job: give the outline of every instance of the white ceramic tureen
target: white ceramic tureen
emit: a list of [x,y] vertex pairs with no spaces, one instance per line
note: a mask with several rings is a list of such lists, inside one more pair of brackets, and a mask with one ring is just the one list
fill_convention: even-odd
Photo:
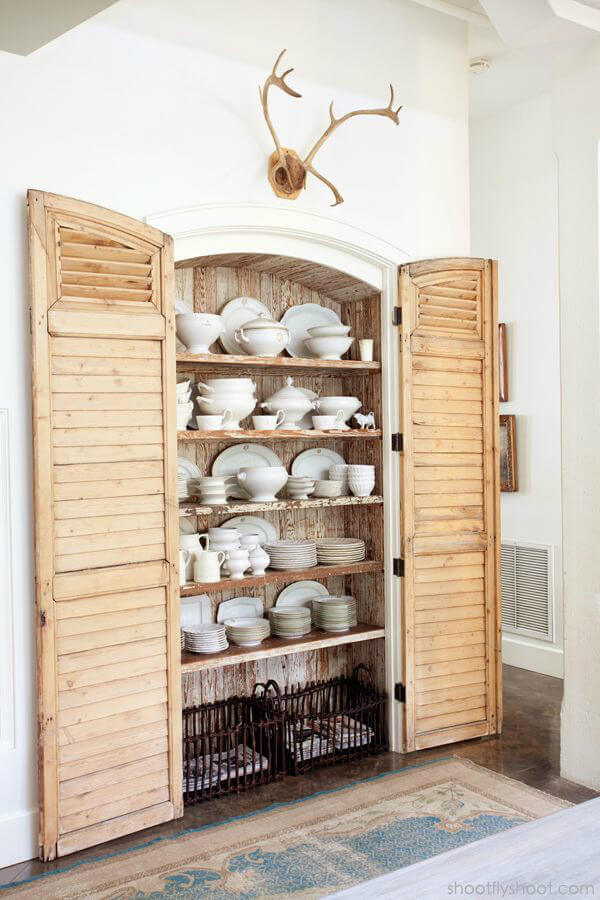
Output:
[[234,338],[244,351],[251,355],[273,357],[279,355],[288,344],[290,339],[290,334],[287,327],[263,315],[251,320],[235,331]]
[[316,408],[315,401],[309,398],[304,391],[294,386],[292,377],[287,377],[286,385],[261,404],[262,408],[274,414],[279,410],[283,411],[285,417],[280,427],[283,430],[301,430],[299,423],[308,412]]

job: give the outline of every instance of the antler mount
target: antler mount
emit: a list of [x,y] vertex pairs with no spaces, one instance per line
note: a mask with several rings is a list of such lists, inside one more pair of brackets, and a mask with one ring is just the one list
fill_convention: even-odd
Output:
[[277,68],[285,52],[283,49],[276,60],[272,71],[259,91],[265,119],[276,148],[269,158],[268,167],[268,175],[269,181],[276,195],[285,199],[296,199],[306,184],[306,176],[309,172],[326,185],[333,192],[335,200],[333,206],[343,203],[343,198],[335,186],[314,168],[313,159],[325,142],[338,127],[350,118],[361,115],[376,115],[390,118],[395,124],[399,124],[398,114],[401,108],[393,109],[394,91],[390,84],[390,99],[387,107],[355,110],[336,119],[333,112],[333,100],[329,108],[330,123],[304,159],[293,149],[282,147],[270,117],[268,106],[268,94],[270,86],[276,86],[289,95],[299,99],[301,95],[292,89],[285,81],[286,76],[293,72],[293,68],[288,69],[281,75],[277,75]]

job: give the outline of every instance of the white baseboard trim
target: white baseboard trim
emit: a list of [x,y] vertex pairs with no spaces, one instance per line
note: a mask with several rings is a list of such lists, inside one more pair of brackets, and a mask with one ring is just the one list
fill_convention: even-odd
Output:
[[20,863],[38,857],[38,809],[14,811],[0,816],[0,868]]
[[502,647],[503,662],[506,664],[563,679],[564,673],[563,649],[550,644],[546,645],[540,642],[529,641],[513,635],[503,634]]

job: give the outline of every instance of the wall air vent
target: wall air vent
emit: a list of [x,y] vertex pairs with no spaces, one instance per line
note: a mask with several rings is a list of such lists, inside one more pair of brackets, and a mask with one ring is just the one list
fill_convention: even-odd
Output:
[[547,641],[553,641],[553,554],[551,545],[510,542],[502,542],[501,555],[502,628],[504,632],[514,633]]

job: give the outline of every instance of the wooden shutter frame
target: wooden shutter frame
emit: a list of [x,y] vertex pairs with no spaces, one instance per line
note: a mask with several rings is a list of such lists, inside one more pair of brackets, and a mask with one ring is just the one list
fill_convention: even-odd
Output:
[[[404,720],[404,747],[406,752],[424,747],[502,731],[502,720],[500,546],[499,440],[499,371],[497,261],[491,260],[460,258],[421,261],[401,267],[399,273],[399,294],[402,312],[401,357],[402,385],[401,396],[402,418],[404,425],[404,449],[401,480],[401,507],[403,526],[402,544],[405,561],[405,576],[403,582],[403,681],[405,689]],[[412,277],[455,270],[478,269],[482,274],[482,337],[484,341],[483,374],[488,401],[483,403],[484,431],[489,440],[484,452],[484,520],[486,527],[486,539],[482,547],[487,553],[487,570],[485,580],[486,608],[486,666],[487,720],[483,726],[455,726],[448,729],[447,739],[437,739],[431,744],[418,740],[415,731],[416,708],[414,642],[414,598],[409,591],[415,576],[413,537],[406,533],[406,522],[415,520],[413,480],[413,449],[411,437],[413,417],[412,394],[412,378],[406,375],[411,364],[413,340],[426,346],[427,338],[414,338],[417,289]],[[451,347],[457,336],[449,335]],[[489,571],[492,560],[494,571]]]
[[[159,275],[160,293],[160,312],[164,320],[162,364],[164,449],[163,468],[165,500],[165,562],[136,564],[135,588],[143,585],[145,571],[149,584],[165,586],[167,625],[167,686],[170,808],[148,807],[148,815],[138,815],[140,829],[182,815],[181,708],[178,565],[178,510],[176,468],[177,450],[176,435],[174,263],[172,238],[128,217],[80,201],[30,189],[28,193],[29,217],[29,271],[31,304],[32,364],[33,461],[38,711],[39,837],[41,859],[48,860],[88,845],[70,841],[69,836],[59,836],[58,693],[55,601],[55,591],[60,594],[67,579],[54,571],[53,520],[53,457],[51,391],[50,336],[49,313],[53,316],[59,303],[58,274],[54,262],[59,254],[46,252],[50,241],[55,242],[58,224],[74,224],[82,230],[100,231],[114,237],[113,227],[139,247],[152,247],[155,271]],[[109,568],[89,570],[90,578],[112,579]],[[114,577],[121,586],[124,567],[113,567]],[[114,837],[109,828],[94,843]],[[121,331],[101,337],[127,337]],[[143,316],[143,311],[132,311],[130,315]],[[122,315],[122,321],[125,325],[129,316]],[[100,827],[91,825],[99,835]]]

